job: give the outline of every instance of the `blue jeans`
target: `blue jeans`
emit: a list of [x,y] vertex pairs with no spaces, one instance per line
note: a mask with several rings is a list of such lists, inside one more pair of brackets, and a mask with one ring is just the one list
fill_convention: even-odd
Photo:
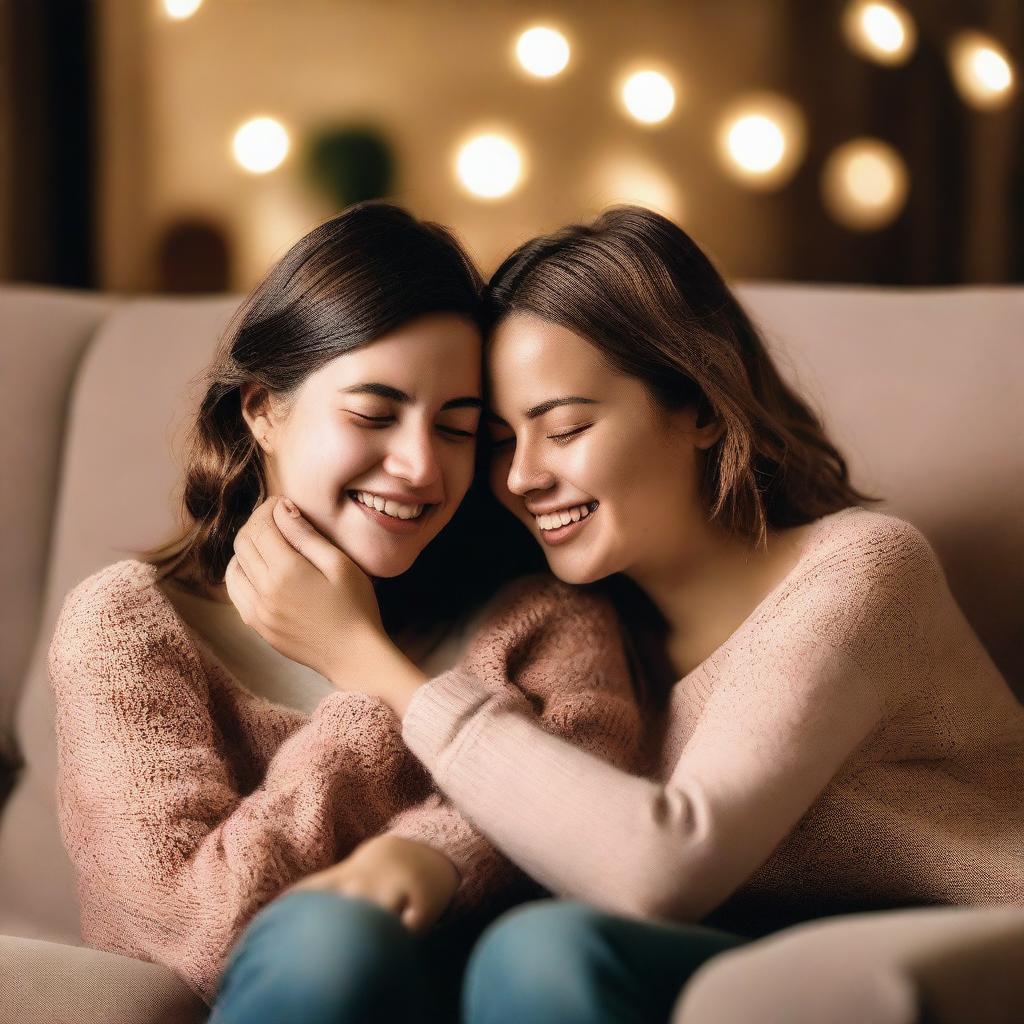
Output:
[[472,922],[438,927],[420,936],[408,931],[396,915],[367,900],[346,897],[334,892],[304,890],[278,897],[260,910],[249,923],[228,956],[208,1024],[424,1024],[435,1021],[450,1024],[457,1019],[460,980],[469,952],[484,924]]
[[466,1024],[665,1024],[685,983],[701,964],[716,954],[749,941],[743,937],[701,925],[650,922],[616,916],[579,903],[543,899],[507,912],[486,930],[473,951],[463,983],[462,1008]]

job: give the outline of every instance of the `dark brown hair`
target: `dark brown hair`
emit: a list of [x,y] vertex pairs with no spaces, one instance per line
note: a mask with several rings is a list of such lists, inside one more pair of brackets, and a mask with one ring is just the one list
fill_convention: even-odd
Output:
[[[760,334],[715,267],[689,235],[667,218],[644,208],[620,205],[606,210],[591,224],[572,224],[523,244],[499,266],[484,293],[489,328],[515,312],[527,312],[566,328],[595,345],[612,369],[642,381],[662,410],[698,407],[698,424],[720,419],[724,431],[703,457],[701,495],[709,519],[719,521],[733,533],[766,545],[768,528],[797,526],[852,505],[883,500],[860,493],[849,482],[847,465],[813,411],[779,376]],[[624,619],[636,622],[658,614],[626,580],[606,580]]]
[[[203,587],[222,583],[237,532],[268,494],[262,453],[242,415],[241,391],[254,383],[288,406],[307,377],[336,357],[375,340],[420,316],[436,312],[455,313],[481,326],[480,277],[468,256],[447,228],[417,219],[397,206],[374,201],[354,205],[304,236],[277,262],[241,304],[228,325],[202,381],[204,395],[187,436],[182,498],[184,532],[160,547],[135,554],[159,568],[158,580],[175,574]],[[435,632],[487,598],[506,580],[539,564],[530,535],[493,498],[483,470],[489,457],[487,441],[478,444],[474,480],[456,514],[407,572],[393,578],[373,580],[386,629]]]

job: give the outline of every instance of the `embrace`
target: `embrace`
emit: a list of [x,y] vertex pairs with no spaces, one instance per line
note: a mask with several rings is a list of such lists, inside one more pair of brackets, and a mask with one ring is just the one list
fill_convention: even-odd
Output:
[[[182,482],[183,532],[158,549],[106,566],[67,595],[48,654],[58,736],[60,829],[77,875],[84,937],[90,945],[169,965],[210,1006],[210,1024],[456,1021],[472,1024],[697,1024],[763,1020],[756,988],[730,981],[730,967],[769,936],[825,916],[849,941],[845,984],[946,931],[1000,926],[1005,908],[1024,905],[1024,711],[961,612],[930,543],[910,522],[870,509],[812,407],[781,378],[759,331],[706,255],[677,224],[629,205],[521,244],[486,283],[449,230],[374,201],[351,207],[298,240],[244,300],[219,341],[190,431]],[[793,982],[808,989],[840,983],[825,969]],[[903,1022],[891,991],[877,996]]]

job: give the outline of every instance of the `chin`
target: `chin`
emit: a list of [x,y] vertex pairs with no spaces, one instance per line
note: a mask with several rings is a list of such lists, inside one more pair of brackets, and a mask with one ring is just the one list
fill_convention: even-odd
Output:
[[592,583],[610,574],[601,571],[591,563],[585,562],[578,564],[569,559],[560,564],[555,560],[548,558],[549,569],[557,578],[566,583],[574,585],[582,585]]
[[352,559],[364,573],[373,578],[391,578],[399,576],[408,571],[415,562],[415,558],[398,560],[394,558],[382,558],[378,556],[360,557],[350,554]]

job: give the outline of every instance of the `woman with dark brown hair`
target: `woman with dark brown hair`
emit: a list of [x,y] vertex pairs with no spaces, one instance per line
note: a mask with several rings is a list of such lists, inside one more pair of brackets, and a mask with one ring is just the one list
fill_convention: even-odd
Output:
[[[524,877],[441,796],[402,742],[398,721],[382,701],[361,692],[362,682],[386,663],[360,661],[360,637],[333,630],[294,660],[264,641],[231,601],[226,573],[242,524],[280,495],[302,509],[307,527],[347,559],[375,625],[406,662],[434,675],[464,655],[511,703],[528,697],[547,706],[541,718],[553,732],[625,767],[632,763],[640,724],[612,609],[546,576],[513,579],[544,563],[527,537],[516,536],[477,472],[482,363],[480,281],[468,257],[448,232],[385,203],[352,206],[299,240],[241,304],[209,365],[188,446],[183,483],[184,531],[166,546],[108,566],[76,586],[65,601],[49,652],[58,739],[60,825],[78,880],[84,940],[91,945],[170,966],[212,1007],[214,1021],[411,1019],[457,999],[461,930],[523,894]],[[596,660],[559,667],[559,637],[584,637]]]
[[[795,922],[856,908],[917,904],[1024,903],[1024,865],[1019,856],[1024,806],[1024,713],[953,599],[934,551],[914,525],[863,506],[873,501],[850,484],[846,464],[810,408],[780,377],[757,330],[706,256],[681,228],[651,211],[626,206],[528,242],[507,258],[490,282],[487,364],[492,491],[540,544],[555,575],[584,591],[609,591],[638,644],[644,670],[647,761],[640,774],[623,771],[548,734],[529,705],[503,706],[469,665],[431,677],[387,653],[391,645],[371,625],[361,630],[361,648],[382,667],[362,684],[401,716],[404,739],[452,801],[513,860],[556,895],[581,902],[546,901],[512,912],[485,934],[471,961],[463,1002],[470,1023],[664,1021],[692,972],[716,952]],[[254,625],[287,609],[305,625],[287,632],[294,652],[339,623],[369,622],[327,543],[279,508],[265,518],[275,545],[239,545],[229,575]],[[564,646],[565,665],[584,651]],[[265,549],[267,568],[249,568]]]

